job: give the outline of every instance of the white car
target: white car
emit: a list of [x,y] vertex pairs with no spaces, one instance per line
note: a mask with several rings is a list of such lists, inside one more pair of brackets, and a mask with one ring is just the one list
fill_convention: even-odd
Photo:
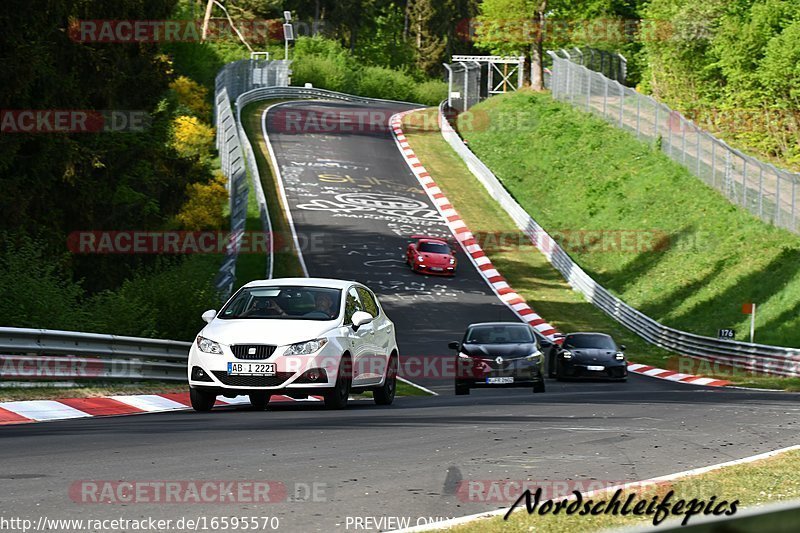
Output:
[[398,354],[394,325],[385,314],[373,292],[358,282],[331,279],[311,278],[286,278],[250,282],[235,293],[219,312],[210,309],[202,315],[207,324],[199,333],[189,352],[188,375],[192,407],[199,412],[212,409],[218,395],[229,397],[248,394],[254,409],[265,409],[272,394],[278,394],[298,398],[321,395],[327,408],[338,409],[346,407],[349,394],[372,391],[375,402],[380,405],[391,405],[395,395]]

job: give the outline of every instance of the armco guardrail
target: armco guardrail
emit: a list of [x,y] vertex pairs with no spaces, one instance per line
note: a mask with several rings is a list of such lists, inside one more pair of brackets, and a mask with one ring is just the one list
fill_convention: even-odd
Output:
[[[274,257],[272,227],[265,195],[262,185],[254,152],[242,125],[241,111],[249,104],[258,101],[276,99],[330,99],[361,103],[396,103],[414,105],[407,102],[399,102],[362,97],[315,88],[280,86],[258,87],[240,94],[236,99],[236,109],[235,118],[230,106],[226,85],[219,83],[220,88],[217,98],[218,145],[221,156],[223,170],[229,179],[231,194],[231,216],[232,234],[235,238],[245,227],[248,191],[242,156],[249,172],[259,210],[263,230],[268,236],[269,246],[266,273],[266,279],[272,279]],[[238,253],[235,248],[228,251],[217,279],[217,286],[226,297],[231,294],[235,279],[235,266]],[[241,88],[242,84],[237,82],[237,87]]]
[[295,98],[300,99],[327,99],[369,104],[374,103],[402,104],[412,106],[418,106],[422,104],[408,102],[364,97],[322,89],[306,87],[299,87],[288,86],[284,87],[259,87],[243,93],[237,98],[236,105],[238,109],[242,109],[247,105],[256,101],[271,99]]
[[230,211],[231,227],[230,242],[226,249],[225,257],[215,280],[215,284],[225,300],[230,295],[233,289],[235,278],[235,270],[239,248],[239,242],[244,231],[246,222],[248,193],[247,175],[238,126],[233,114],[226,88],[224,86],[215,97],[217,140],[217,148],[220,155],[222,172],[228,179],[228,186],[230,201]]
[[518,204],[488,167],[473,153],[468,149],[447,119],[443,104],[439,110],[439,123],[442,136],[464,161],[470,170],[538,249],[542,252],[573,288],[579,291],[592,303],[613,318],[652,344],[677,353],[704,360],[757,372],[785,376],[800,376],[800,349],[716,339],[674,329],[663,325],[630,306],[593,280],[525,210]]
[[18,381],[66,379],[71,380],[138,380],[143,379],[181,381],[186,380],[186,363],[191,342],[54,330],[0,327],[0,378],[4,381],[14,380]]
[[[415,104],[355,96],[321,89],[287,86],[290,73],[288,61],[263,61],[245,60],[227,64],[217,75],[215,99],[216,145],[220,155],[222,171],[227,178],[230,197],[231,227],[231,242],[214,283],[224,299],[230,296],[235,284],[239,245],[246,223],[249,188],[247,178],[249,172],[259,210],[262,228],[268,237],[269,246],[265,276],[268,280],[272,277],[274,257],[272,227],[265,195],[260,178],[254,152],[242,126],[241,111],[248,103],[271,99],[330,99],[369,104],[386,103]],[[231,103],[232,98],[236,101],[234,113]]]

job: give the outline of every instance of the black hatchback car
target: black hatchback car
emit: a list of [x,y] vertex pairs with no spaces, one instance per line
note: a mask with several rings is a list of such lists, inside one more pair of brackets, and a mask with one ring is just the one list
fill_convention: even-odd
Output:
[[533,329],[525,324],[512,322],[472,323],[467,329],[462,341],[449,343],[450,348],[457,351],[456,359],[455,394],[460,395],[469,394],[471,388],[484,387],[488,388],[503,387],[531,387],[534,393],[545,392],[543,355]]
[[623,381],[627,379],[627,363],[624,353],[625,346],[616,344],[610,335],[599,333],[571,333],[565,336],[561,344],[552,344],[547,351],[547,363],[548,375],[557,379],[568,378],[596,378],[611,379]]

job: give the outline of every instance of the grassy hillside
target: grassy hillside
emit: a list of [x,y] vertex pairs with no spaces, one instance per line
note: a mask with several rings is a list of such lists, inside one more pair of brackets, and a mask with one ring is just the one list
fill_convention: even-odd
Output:
[[[595,117],[552,101],[550,95],[521,92],[487,100],[474,108],[461,130],[470,147],[492,170],[530,214],[551,233],[561,234],[572,257],[601,283],[630,304],[670,326],[706,335],[716,335],[717,328],[734,327],[741,341],[749,335],[749,317],[740,313],[743,302],[757,302],[756,342],[800,347],[800,237],[767,225],[732,204],[665,156]],[[615,251],[614,239],[619,236],[639,242]],[[601,243],[593,241],[599,236],[606,240]],[[586,234],[585,229],[603,233]]]

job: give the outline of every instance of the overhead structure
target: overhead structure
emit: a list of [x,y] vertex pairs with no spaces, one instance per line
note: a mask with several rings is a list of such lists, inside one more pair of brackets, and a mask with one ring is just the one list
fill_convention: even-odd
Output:
[[451,57],[453,62],[474,62],[483,65],[487,65],[487,74],[486,95],[500,94],[517,90],[523,86],[523,80],[524,64],[525,60],[524,56],[487,56],[465,55],[455,55]]
[[520,56],[497,56],[453,55],[450,63],[444,65],[448,72],[448,107],[460,111],[465,111],[477,103],[482,99],[490,96],[518,90],[523,85],[524,57]]

